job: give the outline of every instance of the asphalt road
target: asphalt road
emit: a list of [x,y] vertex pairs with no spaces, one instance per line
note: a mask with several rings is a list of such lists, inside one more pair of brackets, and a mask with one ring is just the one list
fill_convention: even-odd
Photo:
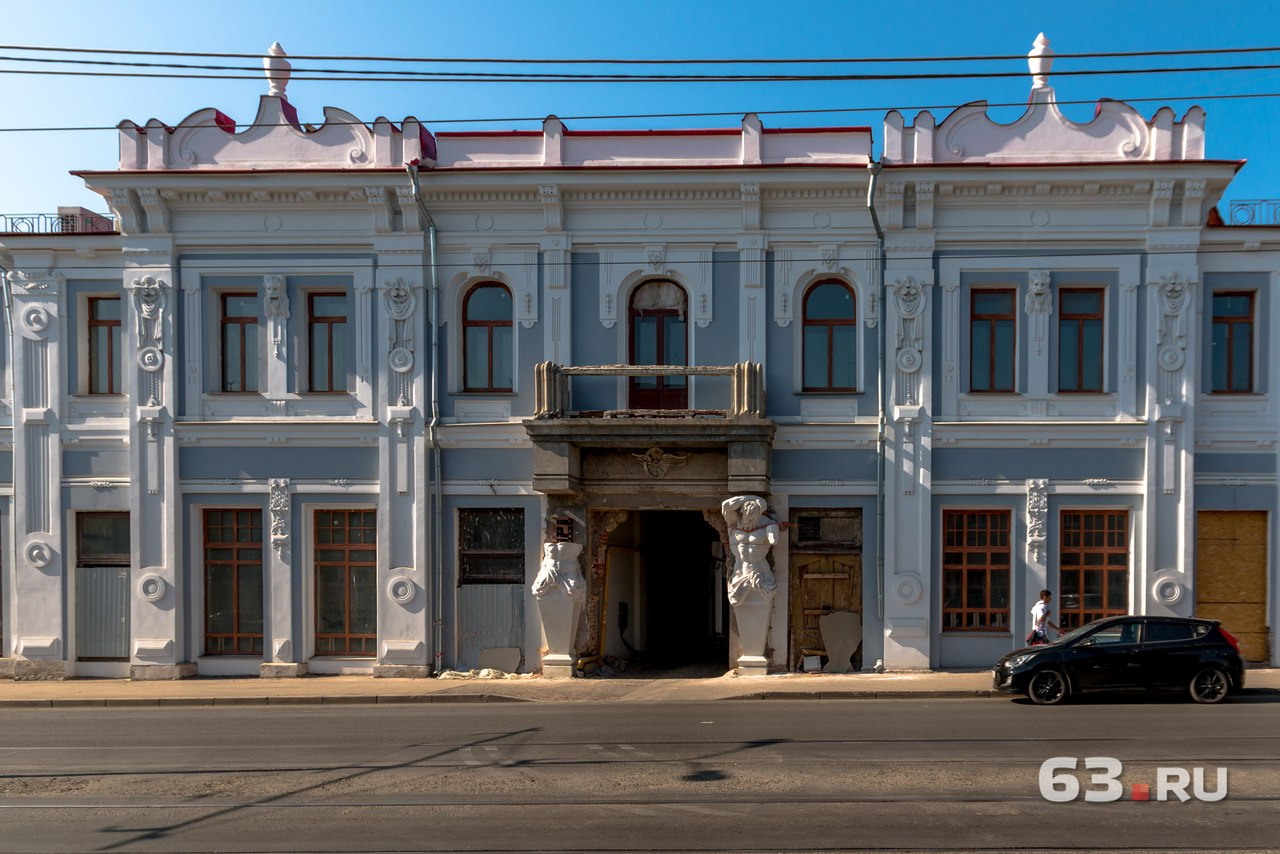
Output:
[[[1280,706],[1269,695],[1206,708],[1172,698],[1101,699],[1045,709],[1003,699],[722,701],[713,703],[555,704],[6,710],[0,716],[0,851],[161,851],[680,850],[1186,850],[1267,849],[1280,842]],[[1123,798],[1115,802],[1049,802],[1040,795],[1039,771],[1046,758],[1113,757],[1122,763]],[[1213,796],[1218,766],[1227,768],[1227,797],[1216,801],[1156,801],[1155,767],[1207,768],[1204,792]],[[1132,801],[1133,783],[1151,783],[1150,802]],[[1106,790],[1080,768],[1081,792]]]

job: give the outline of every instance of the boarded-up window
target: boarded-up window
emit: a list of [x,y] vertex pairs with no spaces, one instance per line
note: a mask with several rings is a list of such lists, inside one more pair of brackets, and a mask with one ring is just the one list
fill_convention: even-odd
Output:
[[522,584],[525,579],[524,554],[524,509],[464,509],[459,511],[459,584]]

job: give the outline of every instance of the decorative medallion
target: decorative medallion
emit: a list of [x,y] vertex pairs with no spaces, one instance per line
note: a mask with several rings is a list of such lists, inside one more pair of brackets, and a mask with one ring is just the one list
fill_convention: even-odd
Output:
[[148,372],[154,372],[159,370],[163,367],[164,361],[164,356],[162,351],[158,348],[154,346],[147,346],[140,349],[137,354],[137,362],[140,368]]
[[643,454],[632,454],[633,458],[638,461],[646,473],[652,478],[662,478],[672,467],[685,464],[688,459],[688,455],[667,454],[657,447],[652,447]]
[[401,374],[406,373],[412,369],[414,364],[414,355],[409,349],[402,347],[397,347],[388,353],[388,362],[393,371]]

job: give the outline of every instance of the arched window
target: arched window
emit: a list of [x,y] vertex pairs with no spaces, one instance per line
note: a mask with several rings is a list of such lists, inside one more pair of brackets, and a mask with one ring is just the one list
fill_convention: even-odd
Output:
[[803,305],[803,391],[855,392],[857,358],[856,349],[857,329],[855,296],[852,288],[843,282],[825,281],[815,285],[806,292]]
[[464,389],[468,391],[509,392],[513,390],[513,305],[510,291],[503,285],[496,283],[484,283],[471,289],[464,300],[462,320],[464,341],[463,356]]
[[[649,281],[634,290],[629,305],[630,335],[630,363],[634,365],[687,365],[686,294],[680,286],[671,281]],[[682,376],[632,377],[629,386],[629,407],[636,409],[686,409],[688,405],[687,378]]]

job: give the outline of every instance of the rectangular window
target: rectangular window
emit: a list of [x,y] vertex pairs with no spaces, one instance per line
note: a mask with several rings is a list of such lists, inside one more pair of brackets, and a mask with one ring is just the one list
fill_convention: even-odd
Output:
[[1061,515],[1061,544],[1059,562],[1059,624],[1065,632],[1102,617],[1128,614],[1129,575],[1128,512],[1121,511],[1063,511]]
[[1010,532],[1010,513],[1006,511],[945,510],[943,517],[943,631],[1008,631],[1011,559]]
[[121,394],[121,310],[122,302],[119,297],[89,297],[88,305],[88,394]]
[[1103,372],[1104,350],[1103,346],[1104,290],[1095,288],[1064,288],[1059,290],[1058,392],[1103,392]]
[[1253,389],[1254,294],[1250,292],[1226,292],[1212,294],[1212,393],[1250,393]]
[[128,566],[130,562],[130,541],[129,516],[127,512],[77,513],[77,565],[82,566]]
[[347,392],[347,298],[345,293],[310,293],[307,298],[308,306],[308,334],[310,357],[309,390],[313,392]]
[[970,322],[970,392],[1014,392],[1016,298],[1014,290],[983,289],[971,291]]
[[376,652],[377,591],[376,586],[376,510],[322,510],[315,513],[315,655],[375,656]]
[[486,583],[491,584],[522,584],[525,579],[524,552],[524,509],[465,509],[459,511],[459,583],[464,584]]
[[256,293],[223,293],[220,298],[222,379],[221,388],[222,392],[255,392],[259,390],[258,373],[258,328],[259,300]]
[[263,546],[262,511],[257,509],[228,509],[204,511],[205,635],[205,655],[263,655]]

